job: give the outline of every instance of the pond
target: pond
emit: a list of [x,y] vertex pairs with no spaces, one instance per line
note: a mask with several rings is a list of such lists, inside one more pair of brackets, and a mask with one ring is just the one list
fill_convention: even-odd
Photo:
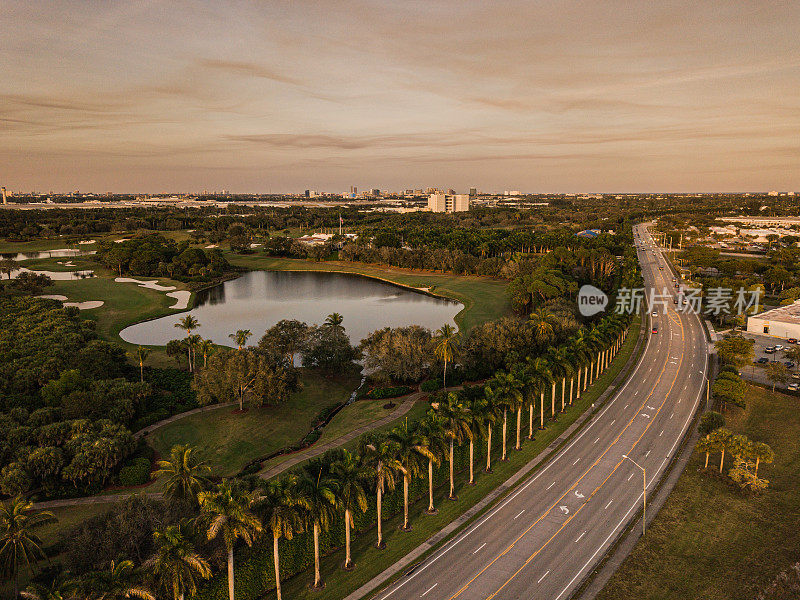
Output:
[[[198,293],[191,313],[200,323],[198,333],[218,344],[234,346],[228,335],[239,329],[249,329],[253,334],[250,343],[255,344],[266,329],[283,319],[294,319],[309,323],[321,324],[330,313],[337,312],[343,316],[343,325],[352,343],[357,344],[376,329],[416,324],[435,330],[447,323],[453,323],[454,317],[464,306],[459,302],[435,297],[373,279],[350,274],[321,272],[254,271]],[[144,345],[165,345],[168,341],[181,337],[183,332],[173,327],[184,314],[176,314],[130,326],[121,331],[120,336],[127,342]]]
[[73,257],[96,254],[96,250],[89,251],[63,248],[65,249],[59,249],[44,251],[15,252],[7,253],[0,253],[0,258],[18,261],[47,258],[58,258]]

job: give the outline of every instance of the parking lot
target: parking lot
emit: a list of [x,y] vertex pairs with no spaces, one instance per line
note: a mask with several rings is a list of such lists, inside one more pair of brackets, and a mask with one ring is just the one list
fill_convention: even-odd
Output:
[[[785,340],[745,332],[741,332],[744,337],[755,340],[754,353],[754,364],[742,368],[742,377],[749,380],[766,385],[772,386],[772,382],[767,379],[765,372],[765,366],[771,362],[777,361],[786,364],[792,374],[796,376],[784,385],[778,384],[775,389],[787,389],[790,384],[800,384],[800,365],[789,366],[790,361],[785,355],[785,350],[794,346]],[[765,352],[765,348],[782,344],[783,349],[772,353]]]

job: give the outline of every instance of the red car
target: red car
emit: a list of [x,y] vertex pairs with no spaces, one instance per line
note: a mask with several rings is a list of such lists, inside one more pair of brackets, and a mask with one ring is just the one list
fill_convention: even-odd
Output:
[[789,338],[787,341],[788,343],[793,344],[797,344],[797,339],[795,338]]
[[659,333],[658,332],[658,327],[653,327],[652,329],[652,333],[655,334]]

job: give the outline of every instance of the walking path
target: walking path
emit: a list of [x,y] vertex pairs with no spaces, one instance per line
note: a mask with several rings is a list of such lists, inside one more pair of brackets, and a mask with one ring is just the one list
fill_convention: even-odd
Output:
[[[290,468],[300,463],[320,455],[327,451],[341,446],[363,434],[390,423],[406,414],[418,400],[428,394],[424,392],[417,392],[406,396],[403,402],[389,414],[381,418],[363,425],[343,435],[322,444],[315,444],[304,450],[294,453],[286,460],[259,474],[262,479],[269,479]],[[446,388],[450,391],[460,389],[461,386]]]

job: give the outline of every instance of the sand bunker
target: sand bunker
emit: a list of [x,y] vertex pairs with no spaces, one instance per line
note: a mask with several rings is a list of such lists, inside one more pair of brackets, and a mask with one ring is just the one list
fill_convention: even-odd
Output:
[[96,240],[81,240],[83,241],[79,241],[78,244],[83,245],[93,244],[96,243]]
[[183,290],[181,291],[169,292],[165,295],[176,299],[176,303],[170,306],[171,309],[184,310],[188,308],[188,304],[191,297],[191,292]]
[[211,249],[218,248],[218,245],[216,244],[211,244],[204,247],[207,249]]
[[40,298],[56,300],[60,301],[64,301],[68,300],[68,297],[63,295],[54,294],[52,295],[43,295],[37,296]]
[[98,300],[79,302],[64,302],[69,299],[63,295],[54,294],[52,295],[40,295],[39,298],[51,299],[61,301],[64,307],[75,307],[81,310],[89,310],[98,308],[104,306],[104,301],[96,301]]
[[171,291],[177,288],[174,286],[165,286],[158,284],[158,280],[154,280],[144,281],[132,278],[118,277],[115,278],[115,282],[122,283],[136,283],[141,287],[158,291]]

